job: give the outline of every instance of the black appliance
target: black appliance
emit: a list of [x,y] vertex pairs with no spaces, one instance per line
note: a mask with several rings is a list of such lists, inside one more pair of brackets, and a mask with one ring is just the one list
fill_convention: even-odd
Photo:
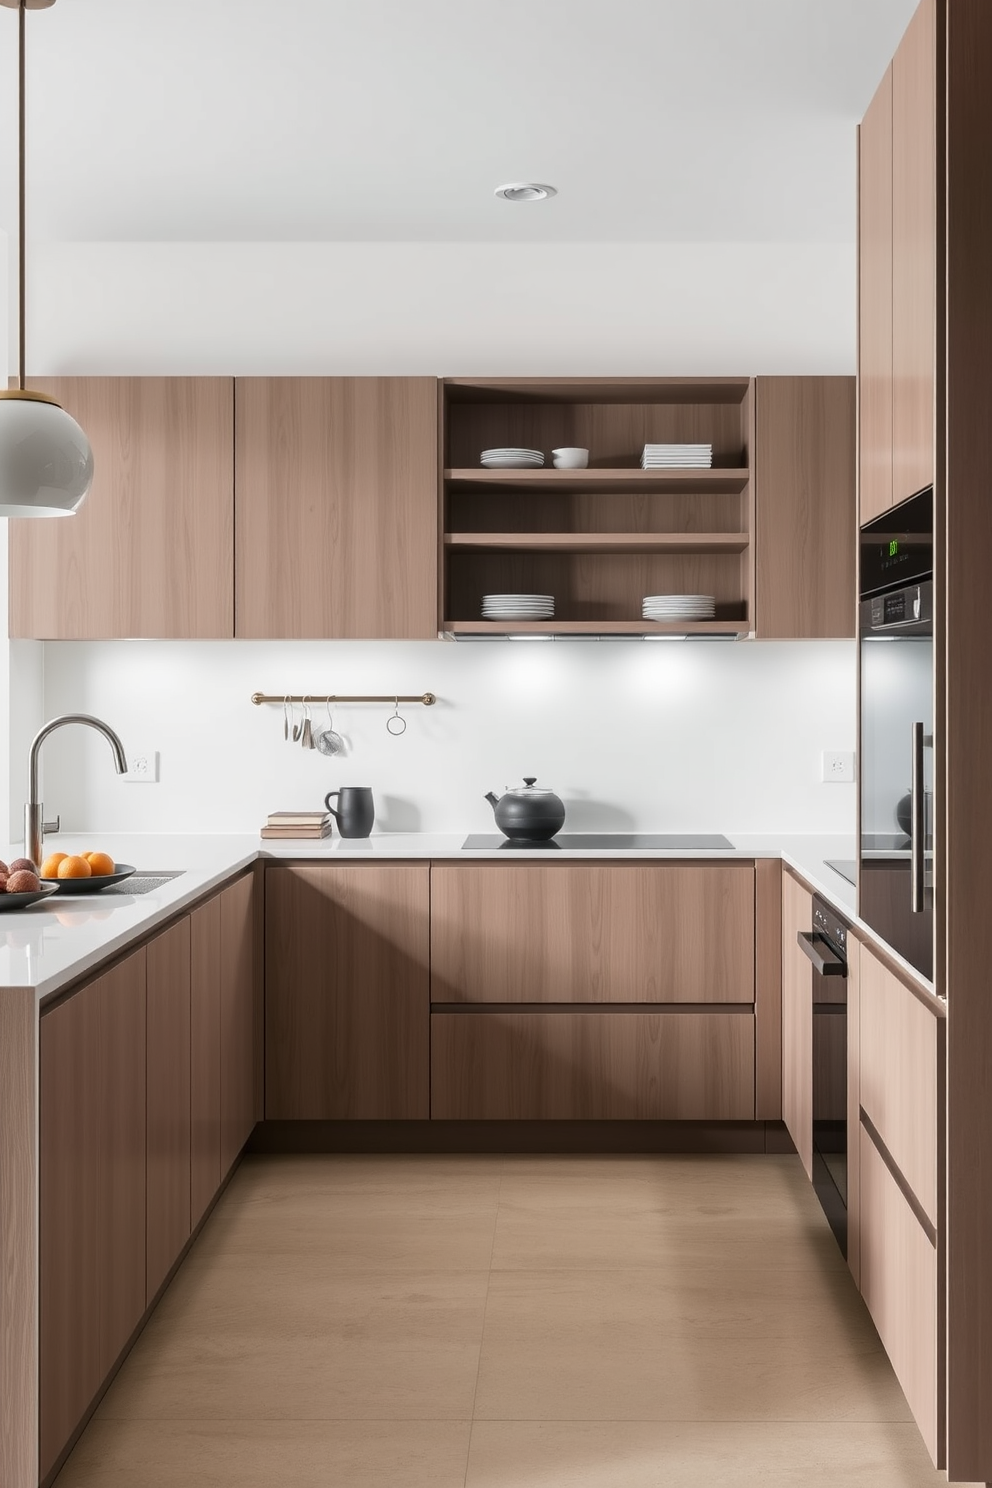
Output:
[[813,896],[813,932],[798,932],[798,942],[812,963],[812,1156],[814,1189],[843,1254],[847,1255],[847,944],[849,926],[823,899]]
[[861,527],[861,591],[859,612],[861,829],[859,855],[859,915],[894,950],[929,979],[933,973],[933,779],[934,675],[933,642],[933,490],[928,488]]

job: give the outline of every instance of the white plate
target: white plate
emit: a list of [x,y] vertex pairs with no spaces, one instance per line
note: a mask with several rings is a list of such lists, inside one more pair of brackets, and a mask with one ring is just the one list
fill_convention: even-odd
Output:
[[544,461],[525,460],[518,457],[500,457],[498,458],[486,458],[480,462],[483,468],[494,469],[543,469]]
[[544,451],[542,451],[521,447],[498,447],[500,448],[487,449],[481,452],[484,457],[496,456],[521,455],[544,459]]

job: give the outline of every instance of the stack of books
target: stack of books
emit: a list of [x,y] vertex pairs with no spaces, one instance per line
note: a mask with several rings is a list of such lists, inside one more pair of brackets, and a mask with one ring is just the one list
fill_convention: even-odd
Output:
[[270,813],[261,833],[262,839],[320,839],[330,835],[332,827],[332,817],[325,811],[279,811]]

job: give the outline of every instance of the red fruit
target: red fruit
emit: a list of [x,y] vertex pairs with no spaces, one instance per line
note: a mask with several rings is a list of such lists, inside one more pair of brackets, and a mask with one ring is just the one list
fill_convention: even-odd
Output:
[[6,889],[7,893],[23,893],[37,891],[41,886],[39,877],[33,872],[24,869],[20,869],[9,876]]
[[20,857],[12,861],[6,871],[10,874],[16,871],[23,870],[28,871],[36,875],[38,874],[38,866],[31,860],[24,857]]
[[0,859],[0,873],[8,874],[10,870],[7,864]]
[[0,892],[6,892],[6,887],[8,879],[8,875],[5,873],[0,873]]

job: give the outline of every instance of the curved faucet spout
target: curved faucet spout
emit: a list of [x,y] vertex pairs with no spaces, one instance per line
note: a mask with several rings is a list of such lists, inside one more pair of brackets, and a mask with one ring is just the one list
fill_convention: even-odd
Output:
[[[117,733],[106,723],[94,716],[80,713],[59,716],[42,727],[32,741],[29,752],[28,771],[28,800],[25,810],[25,849],[27,856],[40,864],[45,828],[42,805],[39,799],[38,770],[41,746],[47,737],[58,728],[70,724],[80,724],[93,728],[107,739],[113,754],[115,769],[119,775],[127,772],[127,761],[123,745]],[[50,830],[58,830],[57,822]]]

